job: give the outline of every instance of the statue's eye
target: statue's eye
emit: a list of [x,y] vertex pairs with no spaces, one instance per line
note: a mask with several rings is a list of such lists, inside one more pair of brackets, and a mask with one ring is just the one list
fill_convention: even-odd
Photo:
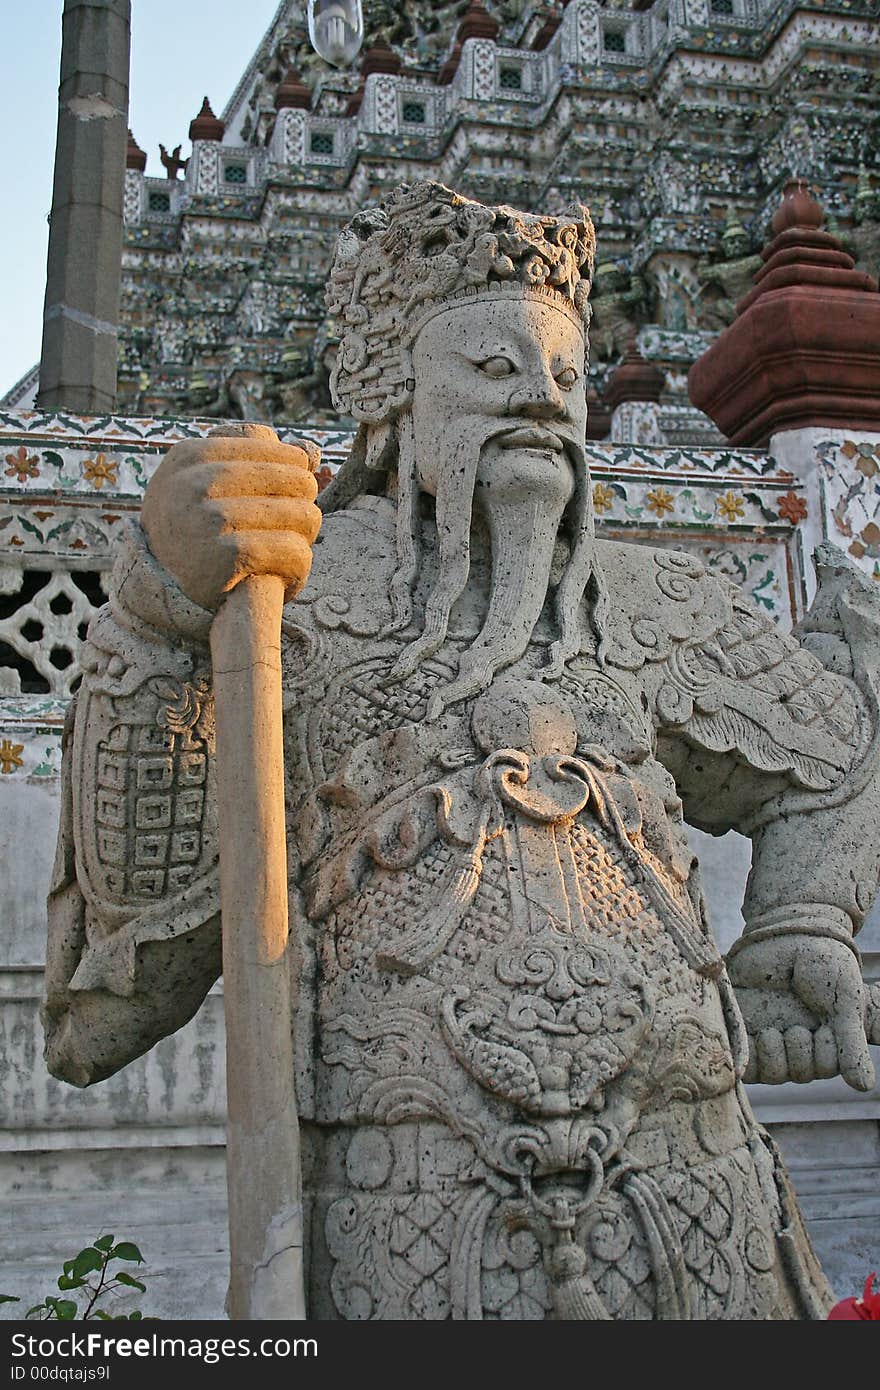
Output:
[[503,356],[493,356],[477,364],[481,372],[494,379],[499,379],[511,375],[515,370],[514,364],[507,358]]
[[556,375],[555,379],[559,387],[564,390],[569,390],[574,386],[578,379],[578,372],[572,367],[566,367],[561,372]]

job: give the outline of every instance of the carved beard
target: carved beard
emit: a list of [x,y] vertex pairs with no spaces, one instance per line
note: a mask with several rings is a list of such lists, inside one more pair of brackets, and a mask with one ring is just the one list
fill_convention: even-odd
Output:
[[[592,506],[585,456],[581,447],[566,445],[567,458],[575,477],[575,490],[570,502],[550,485],[506,498],[485,488],[480,504],[491,534],[491,579],[489,608],[480,633],[460,658],[456,679],[435,691],[426,710],[429,720],[438,717],[445,707],[481,692],[496,675],[524,655],[546,601],[556,543],[564,517],[571,553],[553,599],[560,634],[552,645],[543,679],[558,679],[566,661],[592,642],[585,629],[590,626],[598,640],[604,628],[604,592],[595,569]],[[493,438],[509,432],[518,422],[493,420],[475,423],[459,437],[455,451],[438,476],[435,502],[440,570],[426,602],[423,630],[403,651],[388,676],[389,685],[405,679],[441,647],[446,637],[452,608],[466,586],[470,568],[470,543],[476,474],[481,452]],[[418,568],[418,491],[412,418],[404,415],[398,424],[398,568],[393,586],[397,630],[410,620],[412,587]],[[592,606],[587,622],[582,611],[584,595],[592,581]]]

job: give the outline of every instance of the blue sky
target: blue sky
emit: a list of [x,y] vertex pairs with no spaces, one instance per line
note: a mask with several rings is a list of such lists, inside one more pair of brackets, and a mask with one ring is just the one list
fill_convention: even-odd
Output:
[[[49,212],[51,201],[63,0],[31,0],[12,11],[14,0],[5,0],[0,26],[0,48],[6,58],[0,90],[0,122],[6,151],[4,215],[0,221],[0,297],[3,330],[0,334],[0,396],[39,358]],[[132,51],[129,122],[140,146],[148,152],[148,174],[163,176],[158,154],[159,141],[171,148],[180,142],[188,154],[188,126],[206,92],[219,115],[278,7],[278,0],[132,0]]]

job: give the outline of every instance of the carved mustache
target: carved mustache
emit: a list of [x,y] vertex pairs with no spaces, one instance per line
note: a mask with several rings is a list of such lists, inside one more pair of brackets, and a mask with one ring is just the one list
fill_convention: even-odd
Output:
[[507,449],[521,447],[543,449],[549,449],[554,452],[562,452],[564,448],[563,440],[555,433],[545,428],[533,426],[515,427],[496,436],[496,440],[502,448]]
[[558,453],[564,453],[575,470],[583,470],[587,464],[583,441],[565,430],[536,423],[528,423],[520,425],[508,425],[490,434],[483,440],[482,447],[495,442],[503,449],[532,448]]

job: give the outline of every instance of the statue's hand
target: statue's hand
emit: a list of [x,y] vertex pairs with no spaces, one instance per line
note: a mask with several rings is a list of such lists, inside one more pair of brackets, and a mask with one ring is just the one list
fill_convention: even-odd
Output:
[[876,1028],[880,1042],[880,998],[875,1003],[863,981],[856,956],[841,940],[796,933],[749,943],[748,936],[730,961],[729,971],[749,1037],[750,1059],[744,1080],[776,1084],[787,1081],[804,1082],[840,1074],[849,1085],[864,1092],[874,1086],[874,1069],[868,1048],[868,1030]]
[[306,449],[282,443],[268,426],[240,426],[237,435],[218,435],[177,443],[167,454],[146,488],[141,520],[152,553],[193,601],[208,609],[216,609],[224,593],[249,574],[274,574],[283,577],[290,598],[305,584],[311,565],[311,547],[319,530],[321,515],[315,503],[317,488]]

